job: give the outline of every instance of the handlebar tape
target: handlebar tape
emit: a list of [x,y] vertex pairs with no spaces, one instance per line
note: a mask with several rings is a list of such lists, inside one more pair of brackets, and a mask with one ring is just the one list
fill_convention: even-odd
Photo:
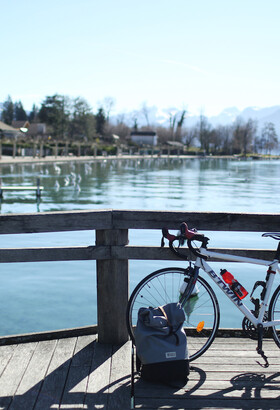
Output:
[[169,242],[173,242],[176,238],[177,240],[177,236],[173,235],[169,233],[167,228],[163,228],[162,230],[162,234],[164,238],[166,238]]
[[191,242],[194,240],[200,241],[204,247],[207,245],[209,239],[202,234],[198,234],[195,230],[189,230],[187,225],[184,221],[180,226],[180,236],[178,236],[173,235],[169,233],[167,228],[163,228],[162,231],[163,236],[162,239],[161,245],[163,248],[164,244],[164,238],[166,238],[169,242],[169,246],[173,252],[175,252],[177,256],[179,256],[185,259],[185,256],[182,255],[174,248],[173,243],[176,239],[180,241],[180,237],[183,241],[182,244],[186,239],[189,248],[193,254],[204,259],[207,259],[207,257],[203,256],[195,249],[193,247]]

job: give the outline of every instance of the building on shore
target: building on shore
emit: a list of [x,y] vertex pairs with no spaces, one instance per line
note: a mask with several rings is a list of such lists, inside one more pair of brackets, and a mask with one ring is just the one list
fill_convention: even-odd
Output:
[[152,131],[132,131],[130,135],[131,139],[132,142],[138,145],[145,145],[156,146],[157,144],[157,137],[158,139],[156,132]]

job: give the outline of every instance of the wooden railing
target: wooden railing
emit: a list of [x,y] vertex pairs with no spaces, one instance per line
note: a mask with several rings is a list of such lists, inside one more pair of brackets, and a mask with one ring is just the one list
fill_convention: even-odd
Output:
[[[122,343],[128,339],[125,320],[125,312],[129,292],[128,273],[129,269],[128,264],[129,259],[148,260],[173,260],[177,258],[168,247],[162,248],[158,246],[132,246],[128,245],[129,229],[162,229],[162,227],[177,230],[182,221],[186,221],[190,228],[194,227],[203,232],[208,231],[248,231],[257,232],[280,231],[280,214],[257,214],[201,212],[138,211],[124,210],[96,210],[90,211],[52,212],[36,214],[6,214],[0,215],[0,234],[12,234],[96,230],[96,244],[92,246],[45,247],[27,248],[0,249],[0,262],[28,262],[51,261],[96,260],[97,266],[97,296],[98,318],[98,337],[100,342],[107,343]],[[272,259],[274,250],[254,249],[226,249],[222,248],[215,251],[257,258]],[[186,248],[186,255],[190,254]]]

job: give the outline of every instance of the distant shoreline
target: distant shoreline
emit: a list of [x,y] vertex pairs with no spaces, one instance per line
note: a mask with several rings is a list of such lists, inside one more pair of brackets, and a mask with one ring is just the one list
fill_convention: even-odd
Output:
[[[3,154],[0,160],[0,165],[27,164],[33,164],[37,163],[40,164],[57,163],[80,162],[90,162],[97,161],[97,162],[109,160],[124,160],[131,159],[129,160],[150,159],[232,159],[239,160],[246,158],[238,156],[230,155],[207,155],[203,156],[199,155],[134,155],[105,156],[56,156],[49,156],[40,158],[38,157],[27,157],[29,156],[21,157],[19,156],[14,158],[10,156],[5,156]],[[253,155],[247,157],[247,159],[256,160],[265,160],[280,159],[280,155],[275,155],[267,157]]]

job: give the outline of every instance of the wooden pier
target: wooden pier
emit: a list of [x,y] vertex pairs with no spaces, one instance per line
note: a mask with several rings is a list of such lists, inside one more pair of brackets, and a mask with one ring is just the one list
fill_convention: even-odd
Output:
[[25,191],[23,192],[30,191],[35,191],[35,194],[37,199],[41,197],[41,192],[43,191],[44,187],[40,185],[40,180],[38,177],[37,181],[37,185],[31,185],[27,186],[23,185],[18,186],[12,185],[2,185],[2,181],[0,177],[0,200],[3,199],[4,193],[6,191],[11,191],[9,192],[18,191]]
[[[129,291],[129,260],[172,260],[174,265],[175,256],[168,247],[160,248],[161,228],[165,227],[176,230],[182,221],[188,222],[191,228],[195,227],[200,231],[226,231],[255,232],[276,231],[279,225],[280,214],[258,214],[198,212],[132,211],[109,209],[105,210],[58,212],[49,212],[37,214],[0,214],[0,234],[15,234],[90,230],[95,231],[95,243],[89,246],[63,246],[8,248],[0,249],[0,263],[95,260],[97,273],[97,335],[63,332],[33,340],[31,336],[15,338],[0,338],[0,409],[36,410],[53,409],[129,409],[131,405],[131,348],[126,327],[125,314]],[[246,408],[279,409],[280,363],[280,352],[272,340],[265,340],[264,348],[271,366],[265,369],[255,363],[260,359],[255,350],[256,340],[229,338],[216,339],[209,351],[195,362],[187,385],[184,389],[176,390],[160,386],[146,384],[135,376],[134,403],[136,408],[203,409],[242,409]],[[129,244],[129,229],[158,229],[160,240],[153,246],[135,246]],[[273,259],[274,249],[245,249],[245,243],[243,249],[211,249],[220,252],[265,259]],[[186,248],[186,255],[191,256]]]
[[280,357],[279,350],[271,339],[265,340],[264,345],[270,364],[269,368],[262,368],[257,362],[259,358],[255,349],[257,341],[240,338],[217,338],[211,347],[202,357],[191,363],[191,370],[188,383],[181,389],[144,382],[134,373],[134,389],[132,389],[131,352],[131,342],[120,345],[102,344],[97,342],[96,335],[71,337],[36,341],[25,343],[0,346],[0,408],[6,410],[91,409],[125,410],[133,408],[146,409],[279,409],[280,389]]
[[72,337],[1,346],[0,351],[0,409],[18,410],[77,409],[129,409],[131,401],[130,392],[131,367],[130,363],[131,357],[131,347],[129,342],[121,346],[108,345],[97,343],[95,335]]
[[188,382],[184,388],[167,388],[161,385],[153,385],[136,378],[134,399],[135,408],[148,409],[246,409],[279,409],[280,387],[280,359],[279,350],[271,338],[263,343],[271,365],[267,368],[262,367],[257,363],[259,359],[256,350],[256,341],[245,338],[217,338],[207,352],[191,364],[191,369]]

